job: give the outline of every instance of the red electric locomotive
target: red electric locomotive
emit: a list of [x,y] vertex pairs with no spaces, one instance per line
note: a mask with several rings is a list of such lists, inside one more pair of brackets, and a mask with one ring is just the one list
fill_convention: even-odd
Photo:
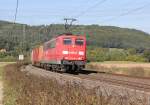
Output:
[[65,72],[72,71],[76,72],[84,68],[86,63],[86,37],[82,35],[81,35],[63,34],[56,37],[45,43],[41,46],[32,50],[31,58],[32,62],[32,64],[38,66],[43,67],[46,69],[54,70],[57,71],[57,70]]

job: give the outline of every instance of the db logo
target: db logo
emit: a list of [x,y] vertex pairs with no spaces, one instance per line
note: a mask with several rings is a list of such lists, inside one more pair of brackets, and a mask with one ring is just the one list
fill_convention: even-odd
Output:
[[77,54],[77,52],[69,52],[69,54]]

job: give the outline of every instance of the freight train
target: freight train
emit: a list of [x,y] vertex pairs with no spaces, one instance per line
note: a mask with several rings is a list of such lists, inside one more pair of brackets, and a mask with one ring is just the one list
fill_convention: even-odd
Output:
[[32,65],[41,67],[45,69],[53,71],[70,72],[78,72],[84,68],[85,68],[86,60],[86,37],[83,35],[77,35],[65,33],[57,36],[51,39],[50,41],[46,42],[42,45],[33,49],[31,55],[31,57]]

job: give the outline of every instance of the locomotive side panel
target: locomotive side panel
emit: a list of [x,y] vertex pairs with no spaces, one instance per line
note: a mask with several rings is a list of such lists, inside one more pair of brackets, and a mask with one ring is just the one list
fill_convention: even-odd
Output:
[[43,59],[44,63],[52,64],[56,64],[56,60],[57,56],[56,57],[57,53],[57,39],[54,39],[48,42],[46,42],[44,46],[45,46],[44,51],[44,55]]

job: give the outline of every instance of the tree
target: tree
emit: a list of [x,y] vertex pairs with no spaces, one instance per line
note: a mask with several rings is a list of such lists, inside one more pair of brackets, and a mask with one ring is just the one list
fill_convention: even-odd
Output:
[[148,49],[144,51],[144,57],[146,57],[150,63],[150,49]]

